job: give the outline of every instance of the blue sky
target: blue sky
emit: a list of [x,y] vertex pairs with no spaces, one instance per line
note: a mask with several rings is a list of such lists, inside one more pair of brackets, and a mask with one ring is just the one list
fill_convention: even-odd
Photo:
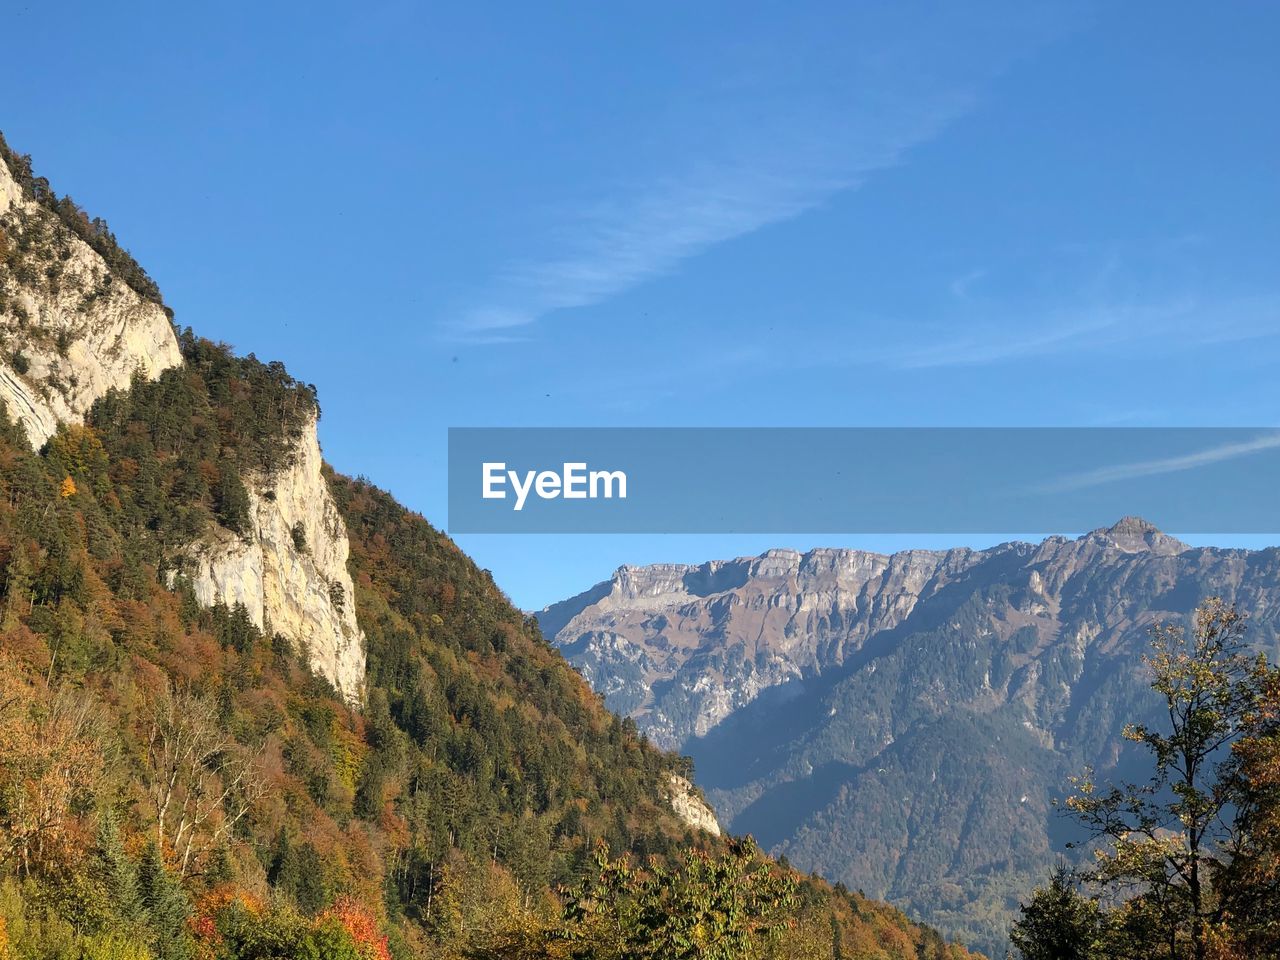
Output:
[[[1280,233],[1278,9],[1266,3],[986,4],[838,3],[322,4],[21,4],[8,8],[0,130],[63,190],[105,218],[158,281],[182,323],[264,358],[278,358],[320,390],[324,452],[340,471],[366,475],[441,525],[445,517],[445,431],[449,426],[598,425],[1277,425],[1280,346]],[[851,544],[877,549],[954,543],[956,537],[467,537],[460,542],[526,608],[584,589],[623,562],[709,559],[787,545]]]

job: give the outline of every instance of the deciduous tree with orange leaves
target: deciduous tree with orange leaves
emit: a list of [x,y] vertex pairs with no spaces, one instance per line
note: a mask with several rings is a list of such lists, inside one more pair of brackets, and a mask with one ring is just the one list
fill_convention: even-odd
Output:
[[49,866],[74,859],[76,848],[91,843],[92,833],[84,819],[92,807],[92,795],[102,776],[107,763],[98,729],[100,717],[91,700],[68,689],[39,687],[27,680],[6,661],[0,659],[0,741],[5,747],[0,753],[0,864],[13,864],[21,875],[29,876]]

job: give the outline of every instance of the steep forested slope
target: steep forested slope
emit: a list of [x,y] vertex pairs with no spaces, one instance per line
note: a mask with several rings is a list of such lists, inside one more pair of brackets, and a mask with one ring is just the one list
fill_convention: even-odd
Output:
[[[966,954],[892,909],[796,875],[746,848],[694,830],[675,815],[668,801],[671,773],[688,772],[685,760],[651,747],[630,722],[615,717],[537,630],[447,538],[368,483],[328,476],[350,533],[354,596],[330,581],[328,604],[356,611],[369,653],[362,700],[344,697],[315,671],[311,653],[240,604],[201,604],[193,585],[192,546],[253,536],[247,510],[294,457],[300,433],[317,412],[315,392],[283,370],[185,332],[176,338],[182,361],[101,395],[78,422],[62,422],[37,452],[27,429],[0,411],[0,958],[158,958],[603,957],[600,922],[652,897],[669,908],[652,930],[653,910],[626,914],[631,936],[658,945],[677,935],[710,957],[718,936],[747,935],[745,950],[769,956],[962,957]],[[42,223],[43,236],[85,228],[105,260],[87,261],[158,303],[159,293],[105,228],[35,178],[21,157],[16,182],[58,217]],[[70,243],[33,243],[26,231],[18,244],[0,232],[7,359],[22,356],[33,315],[18,316],[31,274]],[[754,876],[778,895],[744,912],[733,878]],[[50,316],[61,301],[44,300],[41,318],[78,336],[96,315]],[[653,857],[655,874],[604,857],[602,840],[613,856]],[[290,548],[299,562],[312,547],[299,529]],[[656,891],[645,876],[672,878]],[[14,387],[58,390],[59,382]]]

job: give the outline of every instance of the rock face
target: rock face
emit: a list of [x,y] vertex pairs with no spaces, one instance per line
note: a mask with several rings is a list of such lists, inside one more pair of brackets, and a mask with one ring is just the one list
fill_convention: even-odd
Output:
[[181,352],[167,316],[161,306],[144,299],[112,274],[100,256],[37,203],[26,198],[4,162],[0,163],[0,254],[14,254],[12,265],[0,270],[0,394],[11,416],[22,424],[33,447],[38,448],[53,434],[59,422],[80,422],[94,402],[113,388],[127,388],[136,373],[150,379],[181,363]]
[[672,773],[669,778],[669,801],[676,814],[689,826],[719,836],[721,829],[713,810],[696,792],[692,784],[685,778]]
[[[127,389],[135,376],[153,379],[183,362],[179,345],[163,307],[141,296],[112,273],[101,256],[40,204],[26,197],[6,163],[0,159],[0,397],[37,450],[53,435],[59,423],[81,422],[94,403],[113,388]],[[360,699],[365,672],[364,639],[356,623],[352,582],[346,567],[349,548],[346,530],[321,471],[322,462],[314,420],[304,431],[289,465],[272,478],[248,478],[253,530],[244,540],[217,526],[190,549],[196,595],[204,604],[242,602],[256,624],[288,637],[349,701]]]
[[1009,543],[986,550],[914,551],[888,556],[845,550],[771,551],[759,557],[689,566],[623,567],[611,580],[539,614],[545,631],[615,709],[632,716],[651,737],[694,757],[697,782],[729,831],[748,834],[799,866],[892,902],[992,956],[1004,956],[1006,924],[1016,915],[1018,898],[1042,881],[1068,840],[1079,839],[1054,805],[1067,789],[1069,777],[1092,765],[1101,779],[1146,779],[1134,746],[1121,736],[1126,721],[1161,723],[1143,659],[1154,621],[1181,622],[1207,596],[1220,595],[1249,616],[1249,640],[1272,654],[1280,647],[1280,550],[1193,549],[1134,517],[1076,539],[1052,537],[1038,544]]
[[805,678],[840,664],[873,633],[894,627],[910,614],[918,601],[960,575],[983,556],[967,549],[942,552],[913,551],[887,556],[852,550],[820,549],[803,554],[790,550],[771,550],[758,557],[691,565],[666,564],[619,568],[613,579],[539,613],[542,627],[615,710],[633,716],[652,739],[674,750],[693,737],[701,737],[767,690],[795,681],[797,693]]
[[334,502],[322,471],[322,460],[314,420],[305,428],[291,462],[271,478],[246,478],[250,499],[251,534],[244,540],[218,527],[216,536],[193,547],[191,579],[197,597],[204,605],[242,603],[257,626],[283,636],[306,653],[313,668],[353,703],[362,697],[365,669],[365,642],[355,618],[353,584],[347,568],[349,545],[346,526]]

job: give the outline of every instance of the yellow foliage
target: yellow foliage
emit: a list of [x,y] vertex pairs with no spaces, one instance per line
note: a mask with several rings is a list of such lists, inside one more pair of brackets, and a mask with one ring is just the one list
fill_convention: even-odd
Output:
[[110,932],[87,937],[82,944],[82,955],[85,960],[152,960],[152,954],[149,949],[138,942],[137,938],[116,932]]
[[339,781],[349,790],[354,791],[368,750],[362,739],[349,729],[335,716],[330,725],[332,744],[331,758]]
[[69,498],[77,493],[77,488],[73,479],[68,475],[62,482],[60,489],[60,496],[63,498]]

